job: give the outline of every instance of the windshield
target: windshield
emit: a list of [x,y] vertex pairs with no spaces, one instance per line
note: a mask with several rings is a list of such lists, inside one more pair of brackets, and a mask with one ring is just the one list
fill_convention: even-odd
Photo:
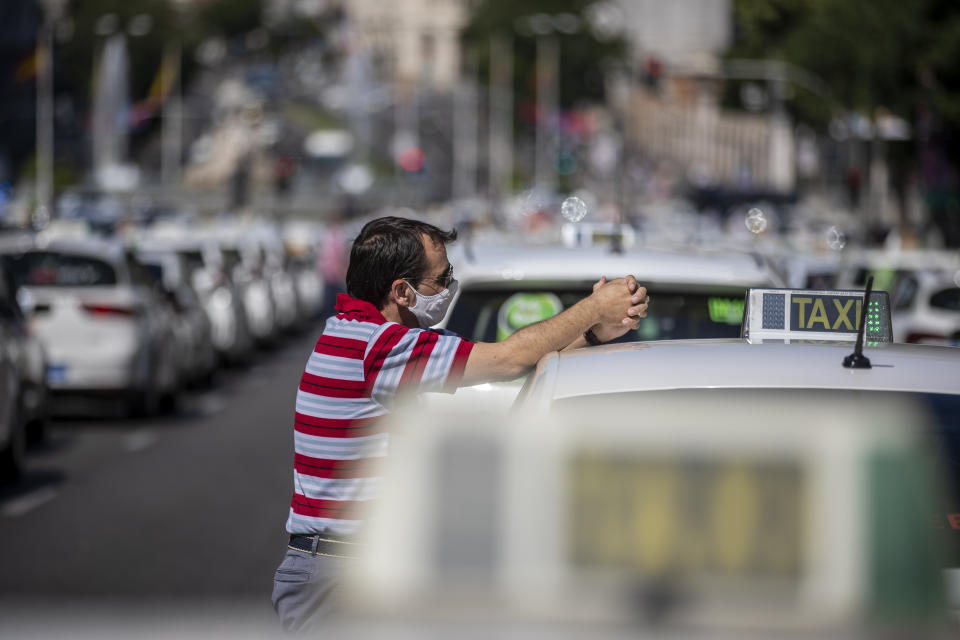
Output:
[[15,281],[20,286],[63,286],[80,287],[113,285],[117,283],[116,273],[113,267],[104,261],[90,257],[52,252],[36,251],[8,257],[8,262]]
[[960,288],[950,288],[938,292],[931,296],[930,303],[930,307],[952,311],[960,311]]
[[[551,411],[552,415],[569,415],[579,411],[581,415],[606,415],[606,419],[617,419],[616,415],[610,415],[610,407],[619,407],[619,411],[634,406],[644,406],[656,399],[680,406],[699,404],[711,406],[725,400],[738,399],[744,408],[740,420],[777,421],[781,410],[794,411],[815,399],[819,402],[828,400],[855,413],[868,413],[872,407],[887,402],[913,403],[913,415],[923,416],[926,420],[918,419],[916,423],[932,425],[931,433],[933,458],[927,467],[932,473],[939,474],[950,488],[948,502],[941,511],[931,516],[935,519],[934,527],[951,533],[951,558],[954,567],[960,563],[960,395],[910,392],[866,391],[843,389],[722,389],[680,389],[656,391],[639,391],[611,394],[600,394],[559,399],[552,404]],[[762,395],[766,409],[760,412],[753,409],[754,403],[751,399]]]
[[[545,319],[583,299],[592,292],[589,286],[534,286],[519,288],[473,288],[465,287],[451,311],[448,329],[470,340],[489,342],[501,340],[526,324]],[[616,342],[696,338],[739,338],[744,304],[745,288],[721,288],[709,291],[685,291],[678,288],[649,286],[647,291],[656,304],[651,304],[647,316],[638,329],[627,333]]]

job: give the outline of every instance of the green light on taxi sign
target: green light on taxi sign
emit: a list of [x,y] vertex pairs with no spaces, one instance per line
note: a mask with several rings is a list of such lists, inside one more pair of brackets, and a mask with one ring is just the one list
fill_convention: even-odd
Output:
[[707,301],[709,317],[712,322],[736,325],[742,323],[745,301],[742,299],[731,299],[727,298],[711,297]]

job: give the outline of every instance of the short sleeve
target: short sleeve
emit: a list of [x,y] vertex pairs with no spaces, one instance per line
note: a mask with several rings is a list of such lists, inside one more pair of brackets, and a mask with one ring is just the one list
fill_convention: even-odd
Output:
[[376,346],[369,353],[368,381],[373,376],[373,395],[384,399],[401,391],[418,393],[427,392],[439,392],[454,393],[462,379],[467,360],[474,344],[450,332],[426,329],[409,329],[394,324],[390,330],[384,331]]

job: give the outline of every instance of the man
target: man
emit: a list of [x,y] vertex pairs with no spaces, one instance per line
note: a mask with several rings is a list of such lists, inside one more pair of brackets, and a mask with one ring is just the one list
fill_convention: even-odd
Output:
[[525,327],[498,343],[472,343],[449,332],[427,329],[442,319],[457,288],[444,246],[457,236],[424,222],[386,216],[366,224],[352,245],[346,280],[348,294],[337,297],[337,315],[329,319],[304,371],[296,400],[294,494],[286,527],[291,539],[284,559],[275,575],[273,603],[287,631],[306,631],[323,618],[333,606],[331,596],[347,561],[357,553],[356,535],[362,527],[362,507],[376,497],[379,479],[376,465],[387,455],[389,435],[380,428],[381,418],[391,410],[398,392],[456,391],[456,387],[516,378],[528,372],[548,352],[609,341],[636,327],[648,308],[646,290],[631,276],[607,282],[603,277],[589,296],[550,319]]

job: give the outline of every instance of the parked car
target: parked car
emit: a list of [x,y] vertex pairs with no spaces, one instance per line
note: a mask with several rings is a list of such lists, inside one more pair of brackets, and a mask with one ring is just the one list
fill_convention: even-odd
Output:
[[[444,320],[438,326],[474,341],[498,342],[523,326],[551,317],[591,293],[593,285],[601,275],[611,278],[633,273],[647,289],[652,302],[638,329],[629,332],[615,342],[624,342],[686,338],[738,337],[747,287],[783,285],[778,275],[763,261],[739,252],[659,250],[635,248],[612,254],[606,246],[571,247],[487,242],[480,244],[466,242],[452,246],[449,256],[459,287]],[[430,402],[466,402],[471,395],[507,408],[518,391],[520,380],[513,383],[484,384],[460,390],[456,396],[429,394]]]
[[47,359],[45,348],[33,329],[29,321],[34,305],[32,297],[26,290],[18,287],[8,275],[9,271],[3,266],[4,277],[9,279],[5,285],[7,291],[16,291],[15,295],[0,306],[0,317],[20,339],[16,344],[17,358],[21,375],[21,405],[22,417],[26,425],[28,441],[41,441],[45,436],[46,428],[50,415],[50,392],[46,381]]
[[137,257],[152,272],[168,298],[172,309],[179,378],[187,385],[209,384],[217,368],[217,354],[211,338],[211,322],[195,289],[187,276],[186,258],[175,250],[160,244],[143,244],[137,247]]
[[189,239],[182,239],[176,244],[177,252],[185,259],[188,278],[199,296],[211,323],[211,338],[220,362],[231,365],[243,364],[251,360],[254,344],[240,290],[231,278],[223,252],[214,240],[196,237]]
[[4,267],[0,263],[0,483],[15,480],[22,471],[25,457],[26,429],[25,401],[30,399],[25,396],[25,384],[29,377],[24,356],[26,352],[22,318],[16,299],[16,290]]
[[929,270],[921,270],[900,275],[891,294],[891,300],[895,341],[900,342],[960,346],[960,286],[957,281],[958,272],[954,274]]
[[29,249],[9,252],[7,260],[17,284],[26,289],[35,301],[30,323],[49,355],[45,380],[55,396],[113,395],[122,397],[133,414],[149,414],[159,410],[162,401],[174,399],[180,387],[174,354],[169,345],[173,343],[173,330],[166,300],[149,273],[121,243],[92,237],[50,238],[39,235]]
[[264,345],[269,344],[276,336],[276,323],[269,279],[264,273],[262,256],[259,251],[231,237],[218,238],[223,258],[224,268],[235,286],[246,316],[246,323],[255,342]]

